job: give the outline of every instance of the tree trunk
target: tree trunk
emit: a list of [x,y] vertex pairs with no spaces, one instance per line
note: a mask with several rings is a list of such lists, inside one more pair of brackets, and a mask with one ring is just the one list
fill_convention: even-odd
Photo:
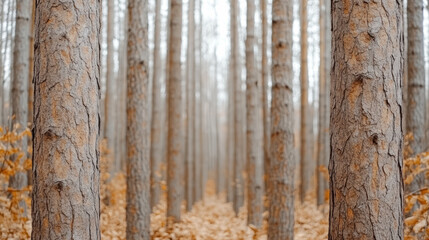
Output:
[[269,111],[268,88],[269,73],[267,51],[268,51],[267,36],[268,27],[267,18],[267,4],[266,0],[260,0],[261,7],[262,37],[262,73],[261,77],[262,82],[262,86],[263,122],[263,150],[264,156],[263,160],[264,162],[264,183],[265,195],[267,195],[268,185],[268,175],[270,156],[270,115]]
[[226,174],[227,179],[226,184],[227,202],[233,203],[234,199],[234,173],[233,169],[234,163],[234,151],[236,144],[234,141],[234,95],[233,86],[234,84],[232,74],[233,70],[232,69],[232,53],[230,57],[230,61],[228,64],[228,73],[227,82],[224,84],[227,86],[228,98],[228,104],[227,109],[228,113],[227,118],[227,128],[226,145],[227,153]]
[[251,224],[258,228],[260,228],[262,224],[262,213],[263,209],[262,198],[262,160],[260,154],[262,148],[258,128],[259,123],[258,118],[260,111],[260,103],[257,73],[254,54],[255,40],[255,17],[255,4],[254,0],[247,0],[247,27],[246,50],[246,104],[246,108],[247,112],[246,116],[247,128],[246,136],[247,164],[247,194],[248,224]]
[[308,77],[307,54],[308,41],[307,36],[307,27],[308,23],[307,18],[307,0],[302,0],[300,3],[300,31],[301,29],[300,38],[301,53],[300,64],[300,72],[301,94],[301,103],[300,136],[301,140],[300,147],[300,168],[301,172],[300,191],[300,199],[302,203],[306,195],[310,189],[312,173],[310,166],[310,154],[308,142],[309,140],[309,134],[307,114],[308,114]]
[[106,82],[105,103],[104,136],[107,140],[107,145],[109,152],[108,157],[110,162],[109,166],[110,166],[109,172],[110,174],[110,178],[112,178],[120,168],[120,163],[116,161],[115,156],[115,123],[115,95],[116,89],[114,65],[114,46],[113,44],[115,32],[115,5],[114,0],[108,0],[108,11],[107,15],[108,19],[107,24],[107,51]]
[[391,0],[384,2],[374,2],[357,4],[342,0],[333,5],[332,18],[332,45],[335,50],[332,54],[331,119],[330,127],[331,145],[331,157],[329,166],[330,178],[330,216],[329,239],[403,239],[403,184],[402,175],[403,143],[402,104],[403,45],[402,2]]
[[34,148],[33,163],[33,177],[34,181],[32,197],[32,239],[100,239],[99,218],[100,213],[99,194],[99,138],[100,124],[99,120],[100,88],[100,17],[101,5],[100,1],[78,1],[60,2],[52,0],[36,1],[35,73],[35,90],[33,144]]
[[327,169],[329,162],[330,147],[329,142],[329,111],[330,113],[329,104],[330,56],[330,43],[331,45],[330,36],[330,0],[320,0],[320,17],[319,21],[320,25],[320,55],[319,78],[319,115],[317,149],[317,167],[316,171],[317,191],[317,204],[321,205],[325,203],[325,194],[329,187],[327,179],[326,180],[321,171],[321,167],[325,167]]
[[169,28],[170,32],[170,37],[168,47],[169,54],[168,81],[167,95],[168,101],[168,143],[167,150],[168,154],[167,159],[167,186],[168,190],[167,199],[167,212],[168,222],[180,222],[180,211],[182,199],[182,189],[184,178],[182,172],[181,173],[183,163],[182,152],[182,112],[181,75],[181,62],[180,60],[181,52],[182,15],[182,0],[171,0],[170,11],[170,24]]
[[272,123],[271,134],[271,157],[269,167],[269,185],[268,196],[270,204],[269,208],[268,229],[268,240],[293,240],[294,216],[294,174],[295,168],[294,151],[293,114],[292,82],[293,78],[292,59],[292,39],[293,7],[292,2],[284,0],[274,0],[272,7],[272,77],[273,84],[272,89],[271,123]]
[[[408,44],[407,58],[408,64],[408,96],[406,122],[406,130],[407,134],[412,134],[412,137],[409,141],[409,147],[406,152],[406,157],[410,156],[414,156],[424,151],[425,139],[425,71],[424,55],[423,10],[423,0],[409,0],[407,6],[407,26],[408,36],[407,40]],[[405,186],[405,193],[416,191],[424,186],[424,174],[420,174],[416,176],[411,184]]]
[[240,208],[244,202],[244,182],[242,174],[242,154],[243,146],[242,139],[243,141],[242,132],[243,123],[241,113],[242,99],[241,92],[241,72],[240,67],[241,67],[239,59],[240,58],[238,28],[239,9],[238,0],[231,0],[231,58],[232,70],[233,92],[234,105],[233,109],[234,119],[234,139],[235,145],[233,149],[234,152],[233,157],[233,172],[234,176],[233,183],[233,191],[234,195],[233,200],[233,207],[236,214],[238,214]]
[[193,175],[194,153],[194,133],[193,133],[195,122],[194,114],[195,106],[195,74],[194,70],[195,66],[194,29],[195,22],[194,10],[195,0],[189,0],[188,5],[188,26],[187,49],[187,62],[186,68],[187,90],[187,94],[186,98],[187,102],[187,120],[186,149],[186,154],[185,158],[186,164],[185,168],[186,186],[185,192],[186,196],[186,207],[187,211],[190,211],[194,202],[193,197],[193,187],[194,179]]
[[[4,127],[4,91],[4,82],[5,84],[4,77],[4,65],[5,63],[4,58],[6,54],[2,54],[0,56],[0,126]],[[1,1],[0,24],[0,33],[3,34],[4,30],[4,10],[6,6],[6,1]],[[2,53],[3,49],[4,40],[0,41],[0,53],[1,51]],[[6,53],[6,49],[5,52]]]
[[162,124],[163,122],[162,115],[161,83],[161,69],[162,71],[160,49],[161,41],[161,8],[162,0],[158,0],[156,3],[155,17],[154,44],[153,76],[152,105],[151,139],[150,149],[151,169],[151,207],[155,206],[159,203],[161,194],[161,180],[162,172],[161,168],[162,158]]
[[127,187],[126,196],[127,200],[126,211],[126,235],[127,239],[150,239],[150,165],[149,144],[150,136],[149,125],[150,121],[148,67],[149,56],[148,39],[148,1],[144,0],[129,0],[128,5],[128,33],[127,56],[128,67],[127,74],[127,104],[126,108],[127,116],[127,129],[126,136],[127,158]]

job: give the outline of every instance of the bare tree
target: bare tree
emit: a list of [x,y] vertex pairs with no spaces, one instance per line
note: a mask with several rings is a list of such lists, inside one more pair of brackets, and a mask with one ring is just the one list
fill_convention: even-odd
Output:
[[292,59],[292,35],[293,13],[293,6],[292,2],[284,0],[274,0],[272,7],[272,95],[271,118],[272,127],[271,130],[271,157],[269,167],[269,189],[268,194],[269,202],[268,235],[269,240],[293,240],[294,218],[294,198],[293,194],[294,186],[294,176],[295,166],[293,140],[293,113],[292,82],[293,78]]
[[403,28],[402,1],[371,2],[371,7],[367,4],[356,4],[347,0],[342,0],[332,5],[332,45],[335,50],[332,54],[331,117],[330,125],[331,149],[329,169],[330,175],[330,216],[329,239],[403,239],[404,235],[402,162],[403,154],[402,92],[403,62]]
[[100,17],[101,5],[100,1],[73,1],[61,2],[53,0],[37,1],[36,8],[35,69],[34,136],[33,174],[32,211],[32,239],[100,239],[99,218],[100,213],[99,184],[99,138],[100,124],[99,120],[100,88]]
[[181,218],[180,209],[182,198],[182,187],[184,179],[182,172],[181,173],[183,163],[182,154],[182,108],[181,79],[181,63],[180,61],[181,51],[182,15],[182,0],[171,0],[170,5],[170,19],[169,28],[170,34],[168,46],[169,55],[168,78],[167,94],[168,102],[168,137],[167,150],[168,154],[167,159],[167,186],[168,190],[167,199],[167,215],[169,222],[178,222]]

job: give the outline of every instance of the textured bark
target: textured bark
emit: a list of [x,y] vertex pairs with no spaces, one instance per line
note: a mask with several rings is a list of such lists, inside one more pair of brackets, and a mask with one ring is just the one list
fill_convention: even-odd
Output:
[[126,105],[127,117],[126,146],[127,150],[127,186],[126,197],[127,201],[126,210],[126,235],[127,239],[150,239],[150,157],[149,153],[150,127],[149,86],[148,67],[149,56],[148,39],[148,0],[128,0],[128,34],[127,57],[128,66],[127,73],[127,107]]
[[273,83],[272,90],[271,123],[272,123],[271,134],[271,156],[269,168],[269,187],[268,196],[269,202],[268,235],[268,240],[293,240],[294,216],[294,175],[295,167],[294,152],[293,113],[292,82],[293,78],[292,59],[292,35],[293,13],[293,6],[292,2],[284,0],[274,0],[272,7],[272,79]]
[[115,90],[116,88],[114,66],[114,45],[113,45],[115,30],[114,26],[115,22],[115,5],[114,0],[108,0],[107,12],[108,10],[107,17],[108,18],[107,25],[107,47],[106,80],[105,107],[104,126],[104,136],[107,140],[107,145],[109,152],[108,156],[110,161],[109,168],[110,178],[112,178],[120,168],[120,163],[116,161],[115,156],[115,113]]
[[310,189],[311,185],[311,180],[312,174],[310,161],[311,161],[310,147],[309,144],[310,139],[308,119],[308,73],[308,68],[307,53],[308,49],[307,28],[308,23],[307,16],[307,0],[301,0],[300,3],[300,45],[301,51],[300,62],[301,104],[300,135],[300,199],[302,203],[306,195]]
[[260,155],[262,148],[259,130],[258,132],[260,122],[258,118],[260,111],[260,103],[257,73],[254,53],[255,43],[255,0],[247,0],[247,27],[246,50],[246,110],[247,130],[246,134],[247,166],[247,207],[248,211],[247,222],[258,228],[260,228],[262,224],[262,213],[263,209],[262,198],[262,159]]
[[[4,126],[4,120],[3,122],[4,114],[4,56],[7,54],[0,54],[0,126]],[[4,28],[4,23],[3,25],[4,19],[4,10],[6,5],[6,1],[1,1],[0,4],[0,29],[0,33],[3,34]],[[0,51],[3,51],[3,48],[4,40],[0,41]]]
[[100,239],[99,218],[100,214],[99,183],[99,147],[100,117],[99,113],[100,95],[100,16],[101,4],[99,0],[58,2],[53,0],[37,1],[36,6],[35,69],[35,89],[33,143],[34,148],[33,163],[32,224],[32,239]]
[[263,128],[263,146],[264,176],[264,184],[265,194],[267,194],[268,186],[268,175],[270,156],[270,114],[269,110],[268,89],[269,72],[268,63],[267,50],[268,52],[267,35],[268,28],[267,15],[267,4],[266,0],[260,0],[261,10],[262,34],[262,63],[261,61],[262,67],[261,75],[262,87],[262,96]]
[[184,179],[181,166],[183,165],[182,150],[182,114],[181,73],[181,63],[180,61],[181,51],[182,15],[182,0],[171,0],[170,11],[170,24],[169,22],[170,37],[168,46],[169,58],[167,95],[168,101],[168,135],[167,150],[168,154],[167,159],[167,186],[168,190],[167,199],[167,215],[169,222],[176,222],[180,221],[180,209],[183,196],[182,195],[182,187]]
[[187,91],[186,102],[187,100],[187,126],[186,143],[185,168],[186,185],[185,183],[186,207],[187,211],[190,211],[194,202],[193,197],[193,187],[194,179],[193,175],[194,153],[194,142],[195,114],[194,115],[195,107],[195,70],[194,72],[195,64],[195,53],[194,40],[195,36],[194,31],[195,20],[194,11],[195,0],[189,0],[188,5],[188,26],[187,49],[187,62],[186,69]]
[[[412,134],[412,139],[409,140],[409,149],[412,156],[422,152],[425,146],[425,113],[426,109],[425,96],[425,74],[424,51],[423,14],[423,0],[409,0],[407,6],[407,28],[408,36],[407,40],[408,44],[407,57],[408,69],[408,95],[406,119],[406,134]],[[418,174],[411,184],[405,186],[405,192],[407,193],[415,191],[424,186],[424,174]]]
[[329,163],[330,146],[329,141],[329,117],[330,113],[329,104],[330,62],[331,55],[330,50],[331,38],[330,29],[330,0],[320,0],[320,13],[319,17],[320,29],[320,55],[319,78],[319,119],[318,126],[317,155],[316,181],[317,187],[317,204],[321,205],[325,203],[325,194],[328,189],[329,191],[328,179],[327,181],[320,170],[321,166],[327,168]]
[[[234,95],[233,90],[232,65],[231,60],[228,65],[228,76],[226,84],[228,93],[228,104],[227,109],[228,113],[227,118],[227,137],[226,135],[227,162],[225,168],[225,174],[227,178],[226,184],[227,202],[234,202],[234,194],[233,190],[234,182],[234,174],[233,169],[235,144],[234,139],[234,98],[233,100]],[[232,59],[232,54],[229,58]]]
[[[16,13],[15,34],[13,56],[13,75],[11,90],[12,121],[12,125],[19,124],[19,132],[27,128],[28,116],[28,83],[30,64],[29,65],[30,54],[31,20],[33,0],[20,0],[16,2]],[[21,171],[10,177],[9,187],[16,189],[21,189],[27,185],[27,175],[25,171]],[[27,147],[27,139],[25,136],[18,144],[23,151],[26,151]],[[25,162],[26,157],[19,159],[21,165]]]
[[330,176],[330,216],[329,239],[403,239],[403,189],[402,170],[403,146],[402,99],[403,41],[402,2],[391,0],[383,2],[353,2],[342,0],[332,5],[333,50],[332,54],[331,117],[330,121],[331,151],[329,168]]
[[236,214],[238,214],[239,208],[244,204],[244,182],[242,174],[242,159],[243,143],[242,130],[244,123],[241,114],[242,108],[242,98],[241,83],[242,85],[241,77],[239,44],[238,27],[239,9],[238,0],[231,0],[231,55],[233,90],[233,101],[234,99],[233,108],[234,122],[233,126],[234,132],[234,139],[235,145],[233,149],[233,177],[234,175],[233,184],[233,207]]
[[162,171],[161,167],[162,159],[162,125],[163,121],[162,114],[161,83],[161,57],[160,53],[161,37],[161,8],[162,0],[157,0],[156,2],[155,19],[153,63],[153,70],[152,111],[150,156],[151,162],[151,200],[151,206],[154,207],[159,203],[161,194],[161,181]]

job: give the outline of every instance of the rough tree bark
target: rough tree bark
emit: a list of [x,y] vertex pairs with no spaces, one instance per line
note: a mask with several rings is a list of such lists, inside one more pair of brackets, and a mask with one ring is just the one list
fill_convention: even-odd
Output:
[[393,0],[382,2],[353,2],[342,0],[332,4],[332,31],[333,50],[332,54],[331,117],[330,129],[331,141],[331,151],[329,167],[330,177],[330,216],[329,239],[403,239],[403,188],[402,171],[403,147],[402,96],[403,58],[404,40],[403,35],[402,2]]
[[156,0],[154,40],[153,65],[153,71],[152,110],[151,133],[150,155],[151,163],[151,201],[151,207],[155,206],[159,203],[161,194],[161,182],[162,172],[161,168],[162,158],[162,125],[163,121],[162,114],[161,83],[161,57],[160,53],[161,37],[161,8],[162,0]]
[[[27,128],[28,118],[28,88],[29,82],[28,82],[30,63],[29,65],[30,53],[31,23],[30,19],[32,15],[32,8],[33,0],[21,0],[16,2],[16,14],[15,33],[13,55],[13,68],[11,92],[12,120],[12,126],[17,124],[20,126],[17,130],[21,131]],[[9,187],[16,189],[21,189],[27,185],[27,175],[25,171],[19,171],[13,176],[11,176],[9,183]],[[25,136],[18,144],[21,149],[26,152],[27,148],[27,139]],[[15,159],[22,165],[27,157],[23,157],[20,159]]]
[[182,198],[182,187],[184,179],[181,166],[183,165],[182,152],[182,133],[181,129],[182,125],[182,114],[181,73],[181,63],[180,61],[181,51],[182,15],[182,0],[171,0],[170,11],[170,21],[169,25],[170,37],[168,45],[169,57],[167,99],[168,97],[168,135],[167,150],[168,154],[167,159],[167,186],[168,190],[167,199],[167,212],[168,222],[179,222],[181,217],[180,210]]
[[127,239],[150,239],[150,161],[149,148],[150,132],[149,82],[148,71],[149,59],[148,36],[148,0],[128,0],[128,33],[127,56],[128,67],[127,68],[127,104],[126,108],[127,114],[126,146],[127,152],[127,186],[126,197],[127,201],[126,210],[126,235]]
[[[409,141],[408,151],[406,151],[406,156],[413,156],[420,153],[424,150],[425,140],[425,104],[425,75],[424,50],[423,13],[423,0],[409,0],[407,6],[407,28],[408,36],[407,40],[408,44],[407,54],[408,76],[408,95],[406,119],[406,134],[412,134],[412,137]],[[411,184],[405,186],[405,192],[407,193],[415,191],[424,186],[424,174],[420,174],[416,176]]]
[[33,163],[32,224],[32,239],[100,239],[99,219],[100,213],[99,182],[99,147],[100,117],[99,113],[100,97],[100,18],[101,4],[100,0],[60,2],[53,0],[36,0],[35,68],[35,87],[33,143],[34,148]]
[[293,113],[292,82],[293,78],[292,59],[292,35],[293,13],[293,6],[292,2],[285,0],[274,0],[272,7],[272,80],[273,84],[272,89],[271,124],[271,157],[269,167],[269,187],[268,196],[269,202],[268,235],[268,240],[293,240],[294,216],[294,180],[295,162],[294,158]]
[[238,22],[239,11],[238,0],[231,0],[231,55],[233,90],[233,106],[234,122],[233,126],[234,132],[234,139],[235,145],[233,149],[233,177],[234,175],[233,184],[233,207],[236,214],[238,214],[240,208],[244,202],[244,195],[243,188],[244,182],[242,174],[242,158],[243,144],[242,131],[243,123],[241,115],[242,98],[241,83],[242,85],[241,77],[240,60],[238,28],[239,23]]
[[300,128],[300,198],[301,202],[303,202],[306,195],[310,189],[311,182],[312,172],[310,167],[311,165],[310,161],[311,157],[309,145],[310,136],[309,131],[308,117],[307,114],[309,113],[308,106],[308,68],[307,53],[308,49],[307,28],[308,23],[307,16],[307,0],[301,0],[300,3],[300,45],[301,49],[300,62],[300,70],[301,106],[300,113],[301,111]]
[[321,166],[327,168],[329,163],[330,146],[329,143],[329,117],[330,113],[329,104],[329,94],[330,72],[330,60],[331,56],[330,51],[331,37],[330,30],[330,0],[320,0],[320,12],[319,16],[320,30],[320,55],[319,78],[319,118],[318,129],[317,152],[317,167],[316,171],[317,197],[317,204],[321,205],[325,203],[325,194],[329,187],[328,182],[325,178],[320,170]]
[[262,198],[262,160],[260,155],[262,148],[259,130],[258,132],[260,122],[258,117],[260,113],[260,103],[257,73],[254,53],[255,43],[255,0],[247,0],[247,26],[246,49],[246,113],[247,129],[246,133],[247,169],[247,207],[248,211],[247,222],[258,228],[260,228],[262,224],[262,213],[263,209]]
[[195,70],[194,72],[195,64],[195,53],[194,40],[195,36],[194,31],[195,19],[194,10],[195,0],[189,0],[188,5],[188,26],[187,49],[186,75],[187,87],[187,93],[186,97],[187,105],[187,123],[186,146],[185,167],[186,187],[185,191],[186,199],[186,207],[187,211],[190,211],[194,202],[193,197],[193,187],[194,179],[193,175],[194,153],[194,133],[193,133],[195,122],[194,114],[195,108]]

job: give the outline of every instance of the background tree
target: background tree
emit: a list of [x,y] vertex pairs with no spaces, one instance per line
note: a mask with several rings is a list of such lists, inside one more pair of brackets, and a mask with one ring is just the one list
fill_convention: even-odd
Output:
[[130,0],[128,3],[128,15],[129,19],[127,57],[128,66],[127,79],[127,130],[126,134],[127,158],[127,196],[126,215],[127,227],[126,234],[127,239],[150,239],[150,176],[149,143],[150,136],[149,125],[150,121],[148,67],[149,56],[148,39],[148,1],[144,0]]
[[[384,3],[371,3],[370,9],[365,3],[357,5],[348,1],[340,1],[333,5],[332,14],[332,45],[335,50],[332,54],[331,119],[330,127],[331,131],[330,187],[330,216],[329,239],[403,239],[403,195],[402,164],[403,154],[402,93],[403,41],[402,2],[390,0]],[[368,21],[360,21],[364,16]]]
[[292,74],[292,35],[293,13],[293,6],[292,2],[284,0],[274,0],[272,7],[272,80],[273,84],[272,89],[271,122],[272,123],[271,134],[271,157],[269,167],[269,187],[268,196],[269,202],[268,235],[268,239],[273,240],[293,240],[294,218],[294,195],[293,197],[295,163],[293,149],[293,121]]
[[100,15],[101,5],[100,1],[76,1],[62,2],[48,0],[36,2],[35,72],[34,137],[33,174],[32,213],[32,239],[100,239],[99,220],[100,209],[99,186],[99,154],[98,145],[100,125],[99,119],[100,77]]
[[180,59],[181,53],[180,45],[181,47],[182,19],[182,0],[171,0],[170,5],[170,16],[169,29],[170,33],[168,47],[169,57],[167,93],[168,103],[168,138],[167,149],[168,153],[167,160],[167,186],[168,190],[167,199],[167,217],[169,218],[169,222],[176,222],[180,221],[180,209],[182,198],[182,188],[184,179],[181,171],[183,163],[182,148],[182,130],[181,132],[182,121],[181,104],[182,106],[181,81],[181,63]]

